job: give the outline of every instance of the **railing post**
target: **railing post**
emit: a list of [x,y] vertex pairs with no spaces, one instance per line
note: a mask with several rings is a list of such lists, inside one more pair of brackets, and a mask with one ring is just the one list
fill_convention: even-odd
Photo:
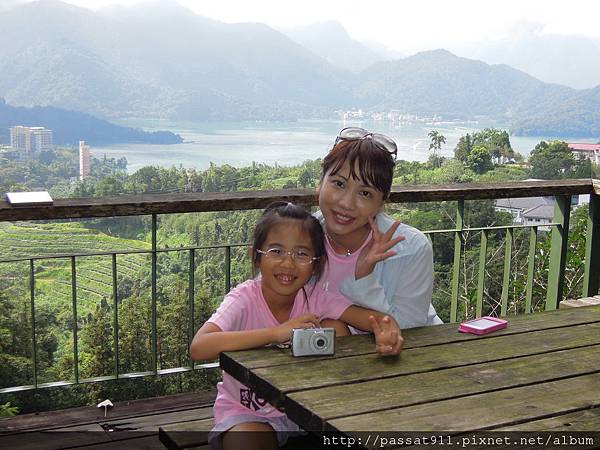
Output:
[[450,318],[450,322],[457,322],[457,317],[458,301],[460,270],[460,265],[462,250],[462,231],[464,227],[464,200],[457,200],[456,224],[454,252],[452,283],[451,305]]
[[481,232],[479,265],[478,276],[477,300],[476,307],[476,316],[479,317],[483,314],[483,301],[485,286],[485,277],[487,254],[487,243],[488,241],[487,230],[482,230]]
[[33,368],[33,385],[37,388],[38,384],[37,361],[37,346],[36,331],[35,308],[35,272],[34,259],[30,259],[30,297],[31,309],[32,331],[32,346]]
[[505,244],[504,265],[503,276],[503,281],[501,295],[501,309],[500,316],[506,316],[508,308],[508,302],[510,278],[511,266],[512,251],[513,237],[513,229],[507,229],[505,239],[506,239]]
[[157,336],[157,214],[152,214],[151,245],[152,245],[151,262],[151,325],[152,339],[151,343],[152,347],[152,370],[156,375],[158,372],[158,359]]
[[114,357],[114,372],[115,378],[119,379],[119,333],[118,310],[118,292],[117,285],[118,281],[117,272],[117,254],[113,252],[111,256],[112,260],[113,303],[114,329],[113,337]]
[[526,291],[525,310],[525,314],[531,313],[532,311],[533,283],[535,271],[535,257],[537,241],[537,234],[538,228],[534,225],[530,230],[530,237],[528,259],[528,267],[527,278]]
[[564,280],[563,280],[566,261],[570,217],[571,195],[556,196],[556,202],[553,222],[559,224],[553,226],[551,237],[551,245],[548,278],[548,285],[545,310],[556,310],[562,298],[563,292]]
[[583,285],[583,297],[593,296],[599,294],[600,282],[600,184],[594,183],[594,192],[590,194],[589,211],[589,215],[587,223],[585,259],[585,269]]
[[[192,342],[195,332],[195,307],[194,303],[195,295],[195,249],[193,248],[189,250],[189,263],[188,296],[190,316],[189,341],[188,342],[188,355],[189,353],[189,348]],[[190,355],[189,362],[190,366],[193,370],[194,366],[194,362]]]
[[229,245],[225,247],[225,294],[227,294],[231,289],[231,248]]
[[76,257],[71,255],[72,290],[73,319],[73,341],[74,349],[73,347],[74,361],[74,373],[75,383],[78,384],[79,383],[78,360],[78,325],[77,302],[77,291],[76,268]]

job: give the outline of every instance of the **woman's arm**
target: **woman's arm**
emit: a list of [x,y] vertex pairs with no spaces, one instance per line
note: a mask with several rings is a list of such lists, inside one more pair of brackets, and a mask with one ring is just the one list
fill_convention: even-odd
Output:
[[319,327],[319,320],[314,314],[306,314],[290,320],[276,327],[237,331],[222,331],[220,327],[214,323],[210,322],[206,322],[198,331],[194,337],[190,347],[190,356],[195,360],[216,359],[221,351],[230,351],[243,350],[261,347],[273,343],[282,343],[288,341],[291,337],[293,328],[307,328],[315,326]]
[[404,248],[395,256],[377,264],[377,268],[371,274],[359,279],[346,279],[340,286],[340,291],[355,303],[364,307],[373,309],[393,316],[402,329],[426,325],[428,321],[433,285],[433,266],[432,249],[426,237],[416,230],[411,230],[406,235],[406,241],[399,244]]

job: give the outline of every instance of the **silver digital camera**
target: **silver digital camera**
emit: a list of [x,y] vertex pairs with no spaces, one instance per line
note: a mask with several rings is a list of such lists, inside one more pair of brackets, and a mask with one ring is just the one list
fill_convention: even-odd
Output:
[[296,357],[299,356],[312,356],[333,355],[335,350],[335,328],[308,328],[306,329],[293,329],[292,342],[292,355]]

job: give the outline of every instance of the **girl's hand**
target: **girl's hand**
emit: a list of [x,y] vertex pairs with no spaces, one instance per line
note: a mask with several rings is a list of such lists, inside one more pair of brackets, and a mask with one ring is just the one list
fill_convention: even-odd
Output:
[[360,279],[370,274],[373,270],[376,263],[396,254],[392,249],[395,245],[405,239],[404,235],[393,238],[394,234],[401,222],[397,220],[384,234],[380,231],[372,217],[369,217],[369,223],[372,229],[372,239],[363,249],[360,254],[357,261],[355,273],[355,278]]
[[320,322],[317,316],[313,314],[305,314],[289,320],[274,328],[274,343],[285,343],[292,339],[292,330],[295,328],[316,328],[320,327]]
[[376,343],[376,349],[379,354],[383,356],[393,355],[397,355],[401,352],[403,345],[403,340],[400,329],[396,322],[388,316],[384,316],[383,318],[377,318],[371,315],[368,319],[371,323]]

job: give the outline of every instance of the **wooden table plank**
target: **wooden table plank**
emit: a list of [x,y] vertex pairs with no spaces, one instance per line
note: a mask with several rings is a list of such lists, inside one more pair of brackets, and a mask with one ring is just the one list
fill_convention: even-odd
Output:
[[[404,344],[405,349],[472,340],[528,332],[536,330],[551,329],[600,321],[600,306],[594,306],[545,312],[527,315],[509,316],[509,327],[503,330],[498,331],[491,335],[481,336],[456,332],[458,324],[449,324],[403,330]],[[259,349],[224,353],[225,358],[232,358],[249,369],[253,369],[320,359],[323,357],[311,358],[300,358],[290,361],[289,357],[290,351],[285,349],[271,348],[269,350]],[[374,340],[365,340],[363,336],[352,336],[336,340],[336,358],[372,353],[374,349]]]
[[[336,418],[401,407],[531,384],[600,371],[600,344],[595,346],[555,352],[545,354],[449,369],[351,384],[340,385],[290,393],[284,403],[284,409],[291,418],[305,428],[313,430],[323,429],[323,422]],[[444,386],[443,390],[438,389],[440,385]]]
[[600,406],[600,372],[561,380],[447,400],[391,410],[386,410],[384,414],[376,412],[335,419],[327,423],[332,431],[341,430],[350,435],[355,431],[400,431],[404,430],[435,431],[460,431],[489,430],[514,424],[543,418],[551,415],[570,412]]
[[335,364],[328,358],[272,367],[260,368],[251,371],[233,359],[229,359],[223,368],[232,375],[247,386],[257,389],[265,399],[278,406],[283,404],[284,395],[296,391],[378,379],[493,361],[513,357],[540,354],[545,352],[600,344],[600,322],[569,327],[569,339],[565,339],[563,329],[552,329],[514,335],[472,340],[429,347],[404,350],[399,358],[383,358],[374,353],[338,359]]
[[600,429],[600,408],[594,408],[556,416],[544,419],[524,423],[507,427],[498,428],[496,431],[561,431],[570,432],[574,431],[587,432],[598,432]]

